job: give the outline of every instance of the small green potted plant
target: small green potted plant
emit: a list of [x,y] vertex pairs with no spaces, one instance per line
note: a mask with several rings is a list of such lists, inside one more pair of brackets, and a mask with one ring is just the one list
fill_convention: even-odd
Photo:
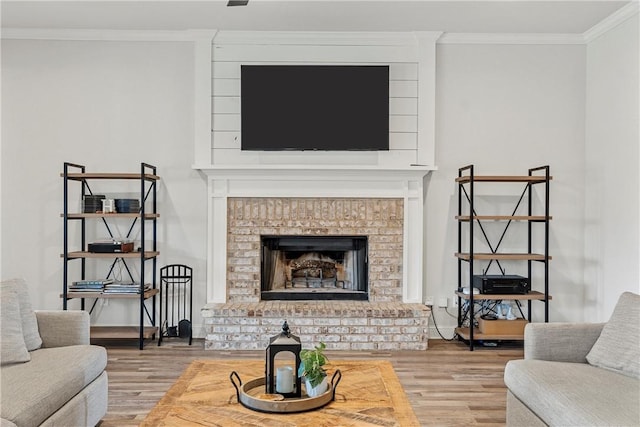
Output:
[[325,392],[328,388],[327,375],[326,371],[323,367],[329,359],[323,354],[326,347],[325,343],[321,342],[311,350],[307,349],[301,350],[300,355],[301,361],[298,372],[298,376],[304,379],[308,397],[315,397]]

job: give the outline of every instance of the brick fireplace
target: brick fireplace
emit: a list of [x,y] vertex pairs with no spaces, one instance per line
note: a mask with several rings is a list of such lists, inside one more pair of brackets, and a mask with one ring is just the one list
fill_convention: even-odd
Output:
[[[422,303],[422,234],[423,214],[422,179],[424,171],[403,171],[299,170],[239,169],[212,168],[205,171],[209,178],[209,214],[208,304],[201,309],[206,334],[205,347],[209,349],[265,349],[270,337],[278,333],[283,321],[287,320],[294,334],[299,335],[306,347],[323,340],[329,349],[355,350],[360,349],[374,350],[427,349],[429,309]],[[337,237],[356,236],[366,241],[366,296],[357,300],[338,300],[334,297],[299,300],[266,300],[262,298],[261,270],[264,259],[264,238],[275,236]],[[347,280],[341,277],[342,287]]]
[[266,236],[365,236],[368,241],[368,278],[370,302],[402,302],[403,215],[403,200],[394,198],[385,199],[377,198],[230,198],[228,202],[227,269],[227,301],[231,303],[240,302],[259,302],[261,298],[261,237]]
[[261,300],[369,300],[368,284],[369,258],[368,236],[330,235],[304,235],[289,235],[261,236],[260,243],[261,264],[260,273],[260,284]]

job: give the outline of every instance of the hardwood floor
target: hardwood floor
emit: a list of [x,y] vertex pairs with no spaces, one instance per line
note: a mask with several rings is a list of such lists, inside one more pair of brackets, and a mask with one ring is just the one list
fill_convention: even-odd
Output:
[[[503,344],[498,348],[478,347],[472,353],[464,343],[430,339],[428,351],[375,352],[327,352],[328,357],[333,360],[348,359],[385,359],[391,361],[416,415],[422,426],[503,426],[505,421],[506,389],[503,382],[504,366],[508,360],[523,358],[523,350],[520,344]],[[264,351],[218,351],[204,350],[202,340],[194,340],[192,346],[178,339],[165,341],[160,348],[156,342],[149,342],[142,351],[138,350],[136,342],[107,342],[97,343],[106,347],[108,352],[109,398],[108,412],[99,427],[110,427],[137,426],[176,380],[191,361],[198,359],[264,359]]]

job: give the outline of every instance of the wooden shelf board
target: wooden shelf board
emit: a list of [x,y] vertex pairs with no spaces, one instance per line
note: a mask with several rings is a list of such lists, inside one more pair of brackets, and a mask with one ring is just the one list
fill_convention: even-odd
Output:
[[[135,294],[125,293],[113,293],[91,292],[67,292],[67,299],[78,298],[88,298],[111,299],[140,299],[140,294],[136,293]],[[144,294],[144,298],[147,299],[159,293],[159,289],[147,289]],[[63,293],[59,297],[64,298]]]
[[[136,251],[129,252],[125,253],[95,253],[83,251],[75,251],[73,252],[69,252],[67,256],[71,259],[76,258],[136,258],[140,258],[140,253]],[[155,257],[159,255],[159,251],[145,251],[145,259],[149,259]],[[65,257],[62,253],[60,257]]]
[[[80,181],[88,179],[103,179],[107,180],[112,179],[130,180],[139,179],[143,176],[145,180],[151,181],[155,181],[160,180],[159,176],[151,174],[146,174],[142,175],[139,173],[68,173],[66,177],[70,180],[78,180]],[[63,172],[59,176],[64,177]]]
[[[519,216],[495,215],[477,215],[472,217],[475,220],[488,220],[503,221],[507,220],[516,221],[533,221],[540,222],[544,221],[548,218],[544,216],[527,216],[523,215]],[[454,218],[459,221],[469,221],[471,217],[467,215],[458,215]],[[550,220],[553,218],[549,215],[548,219]]]
[[[484,334],[480,333],[479,329],[473,329],[473,337],[474,341],[477,340],[524,340],[524,335],[522,334],[506,335],[508,334]],[[470,338],[470,332],[468,327],[459,327],[455,329],[456,333],[464,339],[469,340]]]
[[[546,181],[546,176],[474,176],[474,182],[514,182],[537,183]],[[468,183],[471,181],[471,177],[467,175],[468,176],[457,177],[455,182],[462,183]],[[550,175],[549,180],[553,179]]]
[[[91,326],[90,331],[90,337],[93,339],[139,339],[140,335],[140,329],[136,326]],[[158,336],[158,328],[154,326],[145,326],[143,329],[143,338],[147,339],[151,339],[154,335]]]
[[[531,253],[533,254],[523,253],[473,253],[473,260],[523,260],[544,261],[545,259],[544,254],[539,254]],[[470,253],[455,253],[456,257],[467,261],[471,259]],[[546,259],[550,260],[553,258],[549,255]]]
[[[475,292],[473,296],[474,300],[544,300],[545,298],[544,293],[536,291],[532,291],[526,294],[477,294]],[[460,297],[464,299],[470,299],[470,295],[456,290],[455,294]],[[548,300],[550,300],[553,298],[549,295]]]
[[[140,213],[78,213],[74,213],[72,214],[67,214],[67,219],[97,218],[138,218],[142,216]],[[150,219],[159,218],[161,214],[155,213],[145,213],[145,218]],[[60,214],[61,217],[64,217],[64,214]]]

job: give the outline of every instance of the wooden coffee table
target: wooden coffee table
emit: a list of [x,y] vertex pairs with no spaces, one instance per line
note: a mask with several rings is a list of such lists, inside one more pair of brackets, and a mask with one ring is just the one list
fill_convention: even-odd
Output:
[[331,361],[327,368],[330,377],[337,368],[342,372],[342,378],[337,387],[335,400],[322,408],[307,412],[292,414],[275,414],[258,412],[244,407],[237,400],[236,391],[229,379],[231,372],[236,371],[244,382],[264,376],[264,361],[242,360],[199,360],[191,363],[182,375],[144,420],[141,426],[274,426],[282,427],[295,426],[420,426],[390,362],[386,361]]

